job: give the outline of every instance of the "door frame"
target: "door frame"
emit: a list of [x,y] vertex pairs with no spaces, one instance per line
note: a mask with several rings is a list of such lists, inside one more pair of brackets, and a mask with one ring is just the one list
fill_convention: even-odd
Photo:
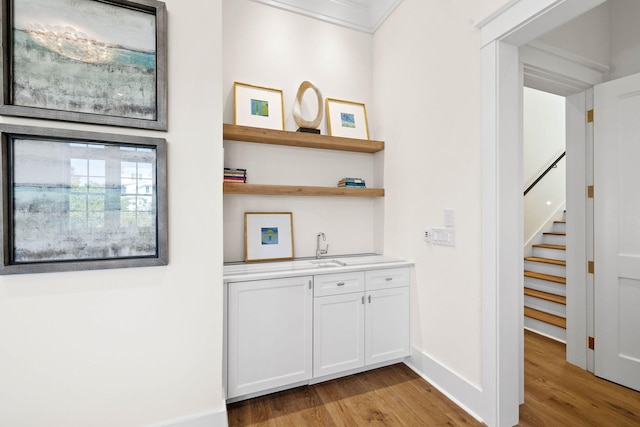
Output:
[[477,25],[481,32],[482,80],[482,260],[482,291],[483,299],[482,318],[483,348],[482,353],[483,391],[487,393],[488,407],[484,422],[491,426],[512,426],[518,423],[518,406],[524,401],[523,336],[523,269],[522,142],[522,69],[517,48],[606,1],[607,0],[511,0]]

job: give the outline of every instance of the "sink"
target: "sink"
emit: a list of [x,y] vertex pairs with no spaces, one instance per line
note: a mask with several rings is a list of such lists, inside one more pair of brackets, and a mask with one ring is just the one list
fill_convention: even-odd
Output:
[[308,261],[312,264],[313,264],[318,267],[329,267],[346,266],[347,264],[341,261],[333,259],[316,259],[318,260],[314,260]]

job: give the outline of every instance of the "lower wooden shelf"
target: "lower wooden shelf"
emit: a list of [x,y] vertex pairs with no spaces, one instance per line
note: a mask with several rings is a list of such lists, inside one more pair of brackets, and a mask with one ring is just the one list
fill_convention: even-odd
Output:
[[331,196],[354,197],[384,197],[384,189],[378,188],[352,188],[330,187],[310,186],[276,185],[235,183],[223,182],[223,194],[281,195],[284,196]]

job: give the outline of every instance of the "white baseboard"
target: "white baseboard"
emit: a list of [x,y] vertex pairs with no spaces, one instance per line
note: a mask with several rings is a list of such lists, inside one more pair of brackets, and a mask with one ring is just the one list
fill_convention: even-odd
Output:
[[479,421],[483,422],[482,416],[485,399],[482,390],[461,377],[424,353],[413,347],[411,357],[405,359],[405,364],[442,393],[462,409]]
[[219,410],[181,418],[180,418],[150,426],[151,427],[228,427],[228,420],[226,408],[226,404]]

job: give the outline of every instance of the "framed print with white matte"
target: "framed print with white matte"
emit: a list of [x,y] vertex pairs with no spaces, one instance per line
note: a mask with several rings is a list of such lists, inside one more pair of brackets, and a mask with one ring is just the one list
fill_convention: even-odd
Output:
[[329,135],[333,136],[360,139],[369,139],[368,125],[365,106],[363,103],[347,101],[331,98],[326,98],[326,109]]
[[240,125],[278,130],[284,130],[284,118],[283,95],[282,90],[257,86],[243,83],[234,82],[234,121],[236,125]]
[[245,261],[249,262],[273,260],[282,260],[293,259],[293,245],[292,212],[245,212]]

